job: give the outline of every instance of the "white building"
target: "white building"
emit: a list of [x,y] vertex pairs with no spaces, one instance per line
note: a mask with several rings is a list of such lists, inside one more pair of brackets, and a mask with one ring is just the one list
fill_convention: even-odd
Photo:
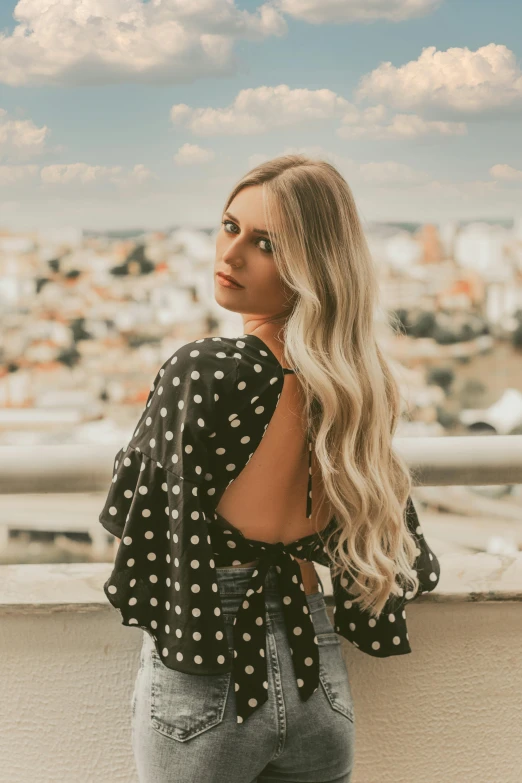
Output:
[[463,227],[456,237],[454,250],[456,263],[463,268],[471,268],[480,274],[487,281],[512,279],[512,265],[509,260],[506,250],[513,241],[513,236],[512,232],[499,225],[493,225],[483,222],[474,222]]

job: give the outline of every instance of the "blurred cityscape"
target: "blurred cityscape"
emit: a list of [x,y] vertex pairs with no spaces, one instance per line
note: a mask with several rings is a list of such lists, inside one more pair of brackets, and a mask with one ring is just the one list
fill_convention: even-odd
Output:
[[[235,336],[243,333],[242,317],[219,306],[214,298],[215,229],[198,230],[175,228],[161,232],[93,232],[70,229],[28,233],[0,232],[0,446],[56,444],[114,444],[116,451],[129,438],[159,367],[183,343],[209,335]],[[497,435],[522,434],[522,221],[486,221],[433,224],[367,224],[367,237],[381,283],[382,342],[400,384],[404,407],[397,436]],[[99,527],[98,514],[104,502],[104,494],[26,494],[0,495],[0,563],[62,562],[110,559],[113,545],[108,535],[106,552],[93,551],[91,529]],[[424,522],[437,551],[511,553],[522,549],[522,485],[477,487],[415,487],[414,500],[422,505]],[[385,328],[392,313],[397,317],[400,329]]]

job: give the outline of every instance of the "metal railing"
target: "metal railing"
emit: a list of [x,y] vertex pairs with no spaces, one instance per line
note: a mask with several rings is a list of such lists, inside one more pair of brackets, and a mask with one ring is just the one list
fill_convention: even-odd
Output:
[[[414,485],[419,486],[522,484],[522,435],[472,435],[464,436],[397,438],[393,441],[397,451],[406,461],[412,473]],[[83,445],[0,446],[0,494],[102,492],[108,490],[114,458],[122,443],[110,445]]]

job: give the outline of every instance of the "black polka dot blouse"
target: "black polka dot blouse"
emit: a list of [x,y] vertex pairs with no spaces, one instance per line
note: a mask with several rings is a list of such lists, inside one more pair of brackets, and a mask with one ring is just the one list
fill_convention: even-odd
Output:
[[[109,602],[120,611],[125,626],[136,626],[149,632],[165,667],[193,674],[218,674],[233,671],[238,723],[242,723],[267,700],[266,627],[263,584],[269,567],[276,566],[295,675],[301,698],[306,701],[319,686],[319,650],[296,557],[329,566],[324,541],[335,528],[335,516],[325,530],[286,545],[248,539],[214,510],[226,488],[241,473],[260,443],[280,398],[285,373],[294,371],[283,367],[263,340],[251,333],[237,338],[207,337],[183,345],[162,365],[152,385],[146,405],[130,440],[115,456],[112,482],[99,521],[110,533],[121,539],[111,575],[103,587]],[[406,602],[436,587],[440,573],[439,562],[425,541],[411,498],[407,499],[406,522],[418,545],[417,572],[421,589],[414,595],[391,596],[378,620],[371,617],[350,600],[348,579],[332,575],[335,631],[367,654],[383,657],[411,653],[404,609]],[[242,564],[259,560],[235,619],[233,655],[229,651],[215,568]],[[309,475],[305,514],[311,518],[312,502],[311,444],[309,440]]]

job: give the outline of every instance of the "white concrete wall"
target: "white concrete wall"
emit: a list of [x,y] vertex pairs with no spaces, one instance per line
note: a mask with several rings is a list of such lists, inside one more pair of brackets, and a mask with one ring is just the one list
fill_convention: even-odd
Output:
[[[407,610],[412,655],[381,659],[370,657],[345,641],[345,656],[354,695],[356,722],[356,759],[353,783],[520,783],[522,776],[522,553],[515,557],[446,554],[441,556],[441,580],[435,592],[420,597]],[[0,783],[138,783],[130,741],[130,702],[139,660],[142,630],[121,626],[119,613],[108,604],[101,588],[111,569],[111,564],[92,564],[0,566],[0,694]],[[317,567],[328,593],[327,570]]]

